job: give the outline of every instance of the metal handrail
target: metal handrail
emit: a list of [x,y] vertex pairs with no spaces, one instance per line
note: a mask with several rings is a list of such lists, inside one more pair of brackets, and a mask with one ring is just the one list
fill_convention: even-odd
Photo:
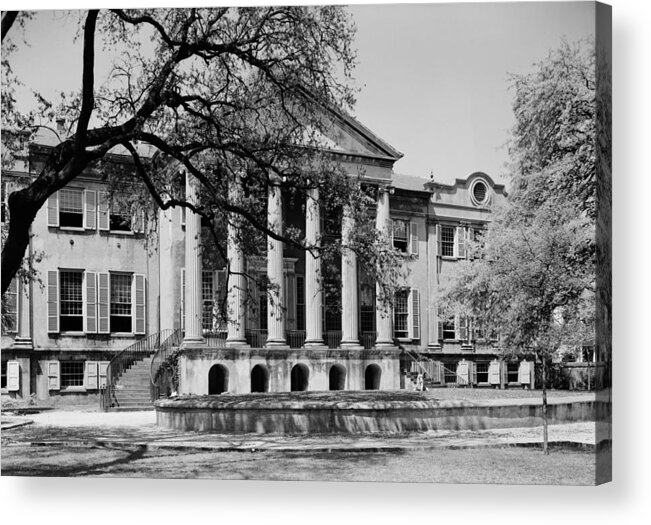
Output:
[[159,372],[162,367],[168,360],[176,348],[180,347],[183,340],[183,332],[179,329],[173,330],[166,330],[160,333],[165,335],[161,337],[161,341],[156,351],[152,357],[150,367],[150,374],[151,398],[153,402],[158,396],[158,390]]
[[115,386],[121,375],[135,363],[149,356],[158,349],[161,340],[163,340],[173,333],[173,330],[166,330],[146,337],[127,347],[114,356],[108,363],[106,374],[106,384],[102,389],[100,398],[102,408],[106,409],[111,407],[111,398],[114,394]]

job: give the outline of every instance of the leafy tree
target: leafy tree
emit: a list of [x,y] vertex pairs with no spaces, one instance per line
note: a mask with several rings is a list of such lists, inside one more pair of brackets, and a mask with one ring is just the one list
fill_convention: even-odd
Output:
[[510,145],[512,190],[504,207],[495,209],[482,245],[471,246],[480,257],[460,264],[458,273],[442,292],[439,301],[444,312],[459,312],[473,317],[476,326],[488,333],[494,331],[500,333],[500,346],[505,355],[534,356],[542,371],[544,449],[547,454],[547,370],[553,355],[563,349],[594,341],[596,276],[595,269],[596,135],[595,54],[584,42],[573,46],[563,43],[560,49],[552,52],[531,74],[513,77],[515,125]]
[[[216,249],[224,254],[223,242],[226,225],[235,215],[245,219],[244,234],[255,252],[256,235],[266,234],[301,249],[317,249],[304,244],[297,232],[278,234],[268,229],[264,201],[269,183],[279,183],[287,193],[303,200],[309,188],[320,188],[322,198],[350,206],[356,214],[363,214],[369,199],[359,189],[360,181],[345,174],[336,158],[322,148],[329,129],[333,110],[345,111],[355,103],[350,79],[355,57],[351,46],[355,28],[342,7],[271,7],[89,11],[83,14],[83,77],[80,90],[52,102],[39,94],[40,108],[18,120],[13,99],[3,97],[3,116],[12,115],[24,144],[30,142],[40,125],[63,119],[67,131],[45,160],[36,178],[9,197],[10,227],[2,251],[2,291],[6,290],[24,256],[29,237],[29,226],[48,197],[88,169],[99,169],[116,190],[130,189],[131,198],[153,201],[161,210],[180,205],[200,214],[204,222],[210,225]],[[99,86],[95,79],[97,41],[112,51],[113,63],[109,78]],[[200,203],[187,202],[178,174],[182,170],[199,182]],[[355,247],[362,251],[376,244],[377,234],[357,229]],[[129,155],[131,167],[111,161],[113,153]],[[228,189],[237,181],[243,185],[242,195],[235,201]],[[6,38],[2,47],[13,44]]]

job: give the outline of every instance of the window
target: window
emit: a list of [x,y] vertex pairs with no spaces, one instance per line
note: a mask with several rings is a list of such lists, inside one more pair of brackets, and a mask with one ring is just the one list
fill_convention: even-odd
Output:
[[408,249],[409,241],[409,222],[400,220],[393,220],[393,246],[397,249],[402,252],[407,253]]
[[111,201],[109,219],[109,231],[128,232],[132,231],[131,224],[131,214],[129,206],[126,202],[115,199]]
[[394,334],[396,338],[405,338],[409,337],[409,289],[405,289],[397,292],[396,294],[394,308]]
[[84,212],[83,203],[83,190],[66,188],[59,191],[58,199],[59,211],[59,226],[64,227],[68,227],[83,228],[83,216]]
[[477,206],[483,206],[489,203],[490,197],[489,190],[487,185],[485,181],[481,180],[475,180],[471,187],[470,191],[471,197],[472,202]]
[[84,328],[83,325],[83,295],[82,291],[83,279],[83,271],[61,271],[59,276],[60,282],[60,331],[65,332],[69,331],[76,332],[82,332]]
[[202,328],[204,332],[212,332],[214,325],[214,272],[210,271],[203,271],[202,278]]
[[341,318],[342,314],[341,299],[341,284],[339,280],[340,279],[330,278],[325,280],[324,285],[324,313],[325,331],[341,331]]
[[297,293],[296,310],[297,322],[296,324],[297,330],[305,330],[305,317],[306,313],[305,306],[305,278],[301,275],[296,275],[296,295]]
[[2,297],[2,333],[12,333],[17,331],[18,311],[18,280],[14,277],[11,281],[8,289]]
[[519,362],[507,362],[507,383],[517,383],[519,379],[518,375],[519,371]]
[[2,361],[1,366],[0,385],[0,389],[6,389],[7,387],[7,361]]
[[455,232],[455,228],[451,226],[441,226],[441,235],[440,246],[441,256],[446,257],[454,257]]
[[260,280],[259,285],[259,328],[262,330],[268,330],[268,308],[267,285],[266,276]]
[[475,364],[476,368],[476,383],[489,383],[489,362],[479,362]]
[[84,361],[60,361],[60,388],[63,389],[71,387],[84,387]]
[[132,332],[132,274],[110,273],[110,331],[120,333],[128,333]]
[[456,327],[454,318],[450,318],[450,319],[442,323],[442,339],[456,339]]

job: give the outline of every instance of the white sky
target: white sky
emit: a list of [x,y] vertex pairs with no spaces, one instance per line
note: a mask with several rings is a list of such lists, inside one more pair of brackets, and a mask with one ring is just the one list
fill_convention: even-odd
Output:
[[[503,175],[507,153],[504,145],[513,122],[508,74],[526,72],[552,49],[559,46],[563,37],[570,41],[593,36],[594,4],[589,2],[525,3],[360,5],[349,7],[358,29],[356,40],[359,64],[354,74],[360,89],[355,115],[360,121],[405,155],[396,165],[396,172],[428,178],[431,170],[439,182],[449,182],[478,170],[486,172],[500,182],[505,182]],[[65,19],[58,13],[44,11],[28,26],[25,35],[29,46],[22,45],[12,59],[14,70],[27,85],[49,94],[77,89],[81,78],[81,42],[73,44],[71,36],[75,29],[74,19]]]

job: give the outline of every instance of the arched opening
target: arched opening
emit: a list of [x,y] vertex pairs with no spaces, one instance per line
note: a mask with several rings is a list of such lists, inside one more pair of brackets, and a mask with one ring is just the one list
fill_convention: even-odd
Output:
[[365,374],[365,390],[379,390],[380,386],[381,374],[381,368],[376,364],[371,364],[366,367]]
[[211,367],[209,371],[208,384],[208,394],[213,395],[220,394],[228,390],[228,386],[229,372],[227,368],[218,364]]
[[303,364],[297,364],[292,368],[291,373],[291,391],[305,391],[308,389],[309,375],[309,370],[307,366]]
[[266,366],[258,364],[254,366],[251,372],[251,392],[269,392],[269,372]]
[[329,377],[329,390],[345,390],[346,369],[343,365],[339,364],[335,364],[330,368]]

